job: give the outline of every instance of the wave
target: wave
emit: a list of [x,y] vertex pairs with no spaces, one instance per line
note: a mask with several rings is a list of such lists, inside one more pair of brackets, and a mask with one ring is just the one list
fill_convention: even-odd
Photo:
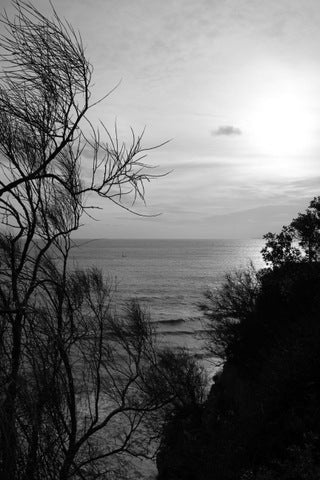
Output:
[[196,331],[184,330],[175,331],[169,330],[171,331],[157,331],[157,334],[160,336],[171,336],[188,335],[196,335],[197,333]]
[[155,325],[177,325],[183,323],[185,323],[186,320],[182,318],[177,318],[179,319],[173,319],[161,320],[153,321],[152,323]]

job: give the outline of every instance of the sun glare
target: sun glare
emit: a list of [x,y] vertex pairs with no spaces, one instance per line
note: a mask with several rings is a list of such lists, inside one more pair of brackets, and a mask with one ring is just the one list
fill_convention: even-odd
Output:
[[311,147],[312,137],[312,131],[314,127],[311,114],[308,110],[306,99],[299,95],[299,92],[289,92],[291,91],[270,95],[265,95],[254,107],[249,123],[249,132],[252,145],[260,151],[258,153],[278,156],[285,155],[300,155],[306,152]]

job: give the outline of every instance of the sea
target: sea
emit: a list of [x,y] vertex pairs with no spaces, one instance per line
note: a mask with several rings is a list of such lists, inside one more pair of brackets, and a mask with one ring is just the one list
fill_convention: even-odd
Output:
[[118,311],[122,308],[128,300],[135,298],[149,314],[155,328],[159,344],[163,346],[184,348],[198,355],[206,352],[201,333],[206,329],[199,307],[204,298],[204,292],[209,289],[216,289],[223,281],[226,274],[240,268],[245,268],[251,261],[257,269],[265,266],[260,252],[264,244],[262,239],[239,240],[231,239],[160,240],[150,239],[103,239],[87,240],[76,240],[72,252],[72,265],[87,269],[93,266],[101,268],[105,277],[113,286]]
[[[72,255],[73,267],[88,269],[94,266],[99,268],[113,287],[116,306],[118,313],[130,299],[137,299],[150,316],[154,328],[157,341],[160,347],[183,348],[196,357],[206,370],[209,378],[216,373],[216,364],[206,350],[206,324],[199,308],[199,303],[203,302],[205,290],[219,288],[227,273],[247,267],[250,262],[258,269],[265,267],[260,252],[265,242],[261,239],[243,240],[223,240],[219,239],[197,240],[104,239],[88,240],[75,240]],[[144,480],[156,480],[157,470],[154,461],[129,457],[131,478],[140,478]]]

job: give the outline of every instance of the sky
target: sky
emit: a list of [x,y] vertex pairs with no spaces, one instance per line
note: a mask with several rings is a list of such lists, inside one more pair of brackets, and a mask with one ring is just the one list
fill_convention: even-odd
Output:
[[[304,211],[313,197],[319,195],[320,171],[320,0],[113,0],[51,0],[59,15],[65,18],[81,33],[87,56],[94,68],[93,99],[97,99],[120,83],[113,93],[94,109],[94,122],[103,121],[111,131],[116,120],[120,138],[127,138],[131,126],[138,134],[145,127],[144,143],[148,148],[170,139],[169,143],[148,153],[147,163],[158,167],[151,173],[169,174],[146,184],[146,207],[137,204],[136,209],[148,217],[132,215],[107,201],[92,198],[92,202],[103,209],[95,211],[95,221],[85,216],[77,237],[92,238],[258,238],[268,231],[278,231],[300,211]],[[34,0],[33,4],[46,14],[51,10],[47,0]],[[10,1],[2,0],[1,5],[11,12]]]

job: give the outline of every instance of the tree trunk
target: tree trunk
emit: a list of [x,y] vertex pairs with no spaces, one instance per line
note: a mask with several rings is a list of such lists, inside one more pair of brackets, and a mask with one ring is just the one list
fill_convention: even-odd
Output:
[[22,315],[18,314],[13,322],[12,329],[12,337],[13,341],[12,345],[11,370],[7,383],[7,388],[6,397],[3,403],[1,423],[1,433],[2,453],[1,480],[13,480],[16,478],[17,456],[16,420],[16,403],[18,376],[20,365],[21,343],[21,337]]

